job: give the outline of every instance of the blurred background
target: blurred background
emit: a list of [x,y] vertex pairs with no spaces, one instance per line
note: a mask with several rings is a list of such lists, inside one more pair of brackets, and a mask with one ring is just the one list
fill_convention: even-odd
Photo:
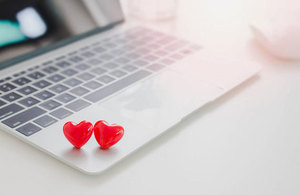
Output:
[[[38,48],[63,39],[92,30],[99,26],[103,26],[107,24],[107,19],[120,17],[120,13],[116,12],[118,10],[113,10],[104,2],[98,7],[91,7],[90,3],[95,1],[88,0],[86,4],[84,0],[13,0],[0,0],[0,62],[1,62],[24,53],[29,52]],[[97,12],[104,13],[107,18],[101,16],[97,16]],[[111,0],[109,2],[118,3],[116,0]]]
[[[213,44],[228,43],[232,44],[236,42],[243,44],[239,40],[252,35],[249,26],[253,25],[266,34],[276,35],[278,40],[285,39],[286,33],[294,33],[289,29],[294,29],[300,18],[300,4],[295,0],[290,0],[284,1],[278,0],[248,1],[230,0],[226,1],[216,0],[205,0],[187,3],[177,0],[121,0],[122,7],[129,22],[136,21],[153,25],[167,31],[181,35],[189,36],[193,39],[198,40],[209,45]],[[102,1],[102,6],[95,6],[98,0],[0,0],[0,63],[11,58],[49,44],[93,29],[98,26],[104,26],[107,21],[99,13],[103,12],[111,18],[120,17],[117,10],[113,10]],[[109,0],[115,3],[119,3],[115,0]]]

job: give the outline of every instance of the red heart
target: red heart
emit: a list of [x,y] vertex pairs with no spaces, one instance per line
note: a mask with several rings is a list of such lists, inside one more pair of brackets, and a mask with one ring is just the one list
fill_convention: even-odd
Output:
[[92,135],[93,131],[93,127],[92,123],[85,121],[83,121],[78,124],[71,122],[67,122],[63,127],[63,131],[65,136],[69,141],[69,142],[77,148],[81,148],[90,138]]
[[110,147],[117,143],[123,136],[124,134],[124,130],[122,126],[117,125],[113,124],[114,125],[109,125],[106,121],[100,120],[94,125],[94,134],[95,138],[100,146],[101,146],[101,148],[105,149]]

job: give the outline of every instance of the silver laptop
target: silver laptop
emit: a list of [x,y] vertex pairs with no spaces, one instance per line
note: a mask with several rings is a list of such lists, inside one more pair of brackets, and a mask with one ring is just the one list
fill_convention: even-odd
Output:
[[[112,0],[108,1],[100,0],[91,1],[95,5],[77,0],[67,4],[62,1],[30,1],[32,5],[25,4],[19,5],[4,1],[0,2],[2,8],[16,6],[16,9],[5,9],[17,12],[12,18],[9,12],[7,18],[0,9],[0,29],[5,27],[10,34],[19,36],[8,38],[0,34],[0,89],[1,93],[0,104],[0,128],[22,140],[75,168],[87,174],[98,174],[115,164],[145,144],[181,121],[187,116],[204,105],[211,102],[259,72],[259,66],[253,63],[224,59],[206,50],[205,46],[144,26],[136,26],[128,25],[124,20],[119,0]],[[74,149],[64,136],[62,129],[65,122],[70,121],[79,122],[83,120],[94,122],[101,120],[119,124],[125,128],[125,134],[121,141],[108,150],[101,150],[93,137],[80,150]],[[56,15],[51,15],[51,8]],[[44,8],[49,9],[46,13]]]

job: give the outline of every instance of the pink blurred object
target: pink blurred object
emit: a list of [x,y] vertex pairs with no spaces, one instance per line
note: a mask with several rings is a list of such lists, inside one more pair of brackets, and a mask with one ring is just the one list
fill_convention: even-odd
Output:
[[128,8],[129,14],[139,19],[150,20],[156,20],[154,21],[165,20],[174,19],[176,16],[177,8],[177,4],[178,4],[177,0],[129,0],[127,2],[128,4]]
[[292,5],[289,5],[286,9],[282,8],[278,9],[271,17],[264,21],[253,23],[250,27],[256,39],[268,52],[277,57],[282,59],[293,60],[299,60],[300,58],[300,8],[295,6],[292,10]]

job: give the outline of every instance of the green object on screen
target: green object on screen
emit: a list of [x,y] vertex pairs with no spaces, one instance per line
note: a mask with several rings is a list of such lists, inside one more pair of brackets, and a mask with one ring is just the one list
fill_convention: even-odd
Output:
[[0,20],[0,47],[11,44],[24,41],[26,38],[24,34],[22,32],[18,23],[7,20]]

